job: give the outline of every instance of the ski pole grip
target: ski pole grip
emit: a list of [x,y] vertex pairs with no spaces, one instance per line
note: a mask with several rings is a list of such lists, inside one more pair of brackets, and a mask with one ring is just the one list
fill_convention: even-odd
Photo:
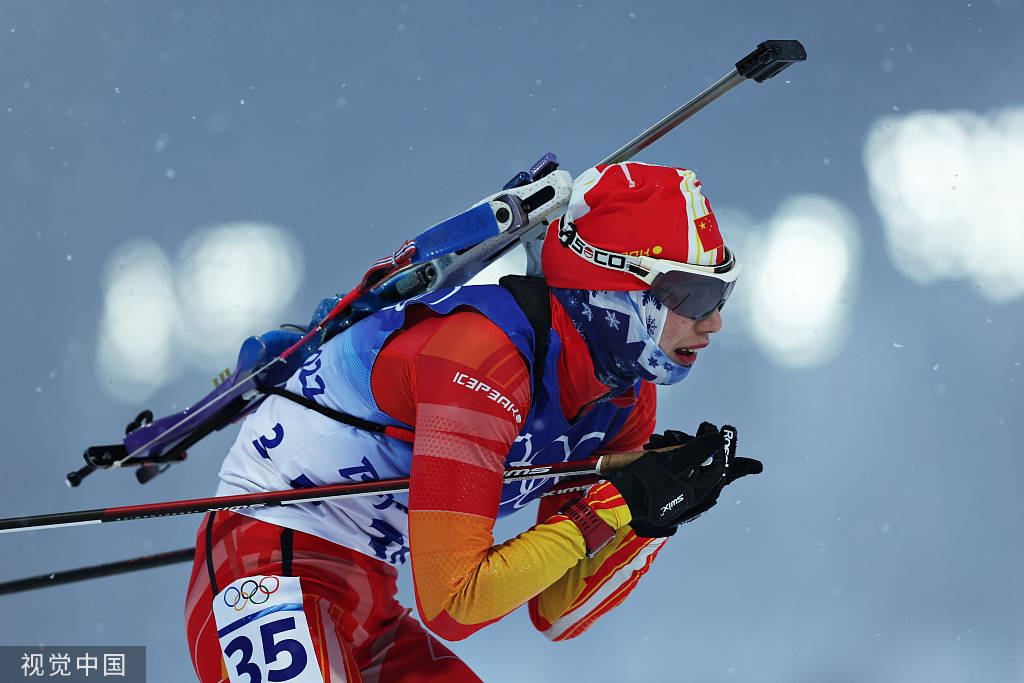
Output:
[[602,455],[598,468],[598,474],[606,474],[613,470],[623,468],[642,456],[651,451],[641,451],[639,452],[632,452],[614,453]]
[[793,63],[806,60],[806,51],[800,42],[796,40],[769,40],[759,44],[755,50],[736,63],[735,67],[738,73],[746,78],[754,80],[759,83],[776,75]]
[[614,453],[602,455],[597,468],[597,474],[606,474],[612,470],[620,469],[630,464],[639,458],[646,454],[654,452],[664,452],[676,450],[679,446],[675,445],[635,452]]

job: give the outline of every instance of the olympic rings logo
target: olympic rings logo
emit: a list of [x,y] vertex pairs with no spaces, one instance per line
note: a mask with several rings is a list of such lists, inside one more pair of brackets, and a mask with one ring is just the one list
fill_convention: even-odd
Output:
[[[261,578],[258,583],[255,579],[248,579],[242,583],[240,587],[232,586],[225,590],[222,597],[225,604],[237,611],[243,610],[249,602],[254,605],[266,603],[269,599],[270,595],[278,590],[280,583],[279,577],[273,576],[266,576]],[[274,579],[274,586],[269,588],[269,579]],[[231,590],[235,592],[233,597],[229,595]]]

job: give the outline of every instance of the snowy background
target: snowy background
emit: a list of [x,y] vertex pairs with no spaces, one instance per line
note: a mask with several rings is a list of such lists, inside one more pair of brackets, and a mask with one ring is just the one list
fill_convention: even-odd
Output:
[[[190,460],[141,488],[129,473],[98,473],[72,491],[62,481],[86,445],[117,442],[127,421],[144,406],[164,415],[203,395],[246,337],[286,321],[304,323],[322,296],[350,288],[371,261],[491,192],[547,150],[558,153],[564,169],[577,174],[721,76],[763,39],[797,38],[810,59],[762,85],[745,84],[638,157],[695,169],[746,269],[720,335],[684,384],[660,392],[659,426],[693,428],[704,418],[738,425],[741,453],[765,461],[765,474],[730,487],[712,514],[678,533],[628,602],[574,642],[550,645],[520,611],[453,647],[487,682],[548,680],[929,682],[1024,681],[1022,407],[1024,403],[1024,89],[1021,84],[1024,7],[1019,0],[814,2],[571,2],[462,3],[6,1],[0,14],[0,285],[2,296],[4,517],[210,495],[231,433],[218,434],[193,450]],[[193,680],[182,621],[187,564],[1,598],[0,644],[146,644],[151,682]],[[1,536],[2,580],[183,547],[193,542],[198,516]],[[506,537],[524,528],[526,517],[498,528]]]

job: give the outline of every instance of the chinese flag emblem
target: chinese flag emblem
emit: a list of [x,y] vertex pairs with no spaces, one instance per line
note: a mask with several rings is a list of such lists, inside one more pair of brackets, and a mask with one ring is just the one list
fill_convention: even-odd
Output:
[[706,215],[695,219],[694,222],[699,242],[700,247],[703,252],[711,252],[725,245],[713,212]]

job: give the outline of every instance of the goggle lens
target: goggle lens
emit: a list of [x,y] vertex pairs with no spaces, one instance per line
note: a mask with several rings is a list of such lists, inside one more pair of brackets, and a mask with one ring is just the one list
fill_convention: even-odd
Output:
[[671,310],[685,317],[698,321],[704,320],[722,307],[731,293],[735,284],[735,280],[727,282],[717,278],[683,271],[671,271],[657,275],[652,284],[651,292],[654,297]]

